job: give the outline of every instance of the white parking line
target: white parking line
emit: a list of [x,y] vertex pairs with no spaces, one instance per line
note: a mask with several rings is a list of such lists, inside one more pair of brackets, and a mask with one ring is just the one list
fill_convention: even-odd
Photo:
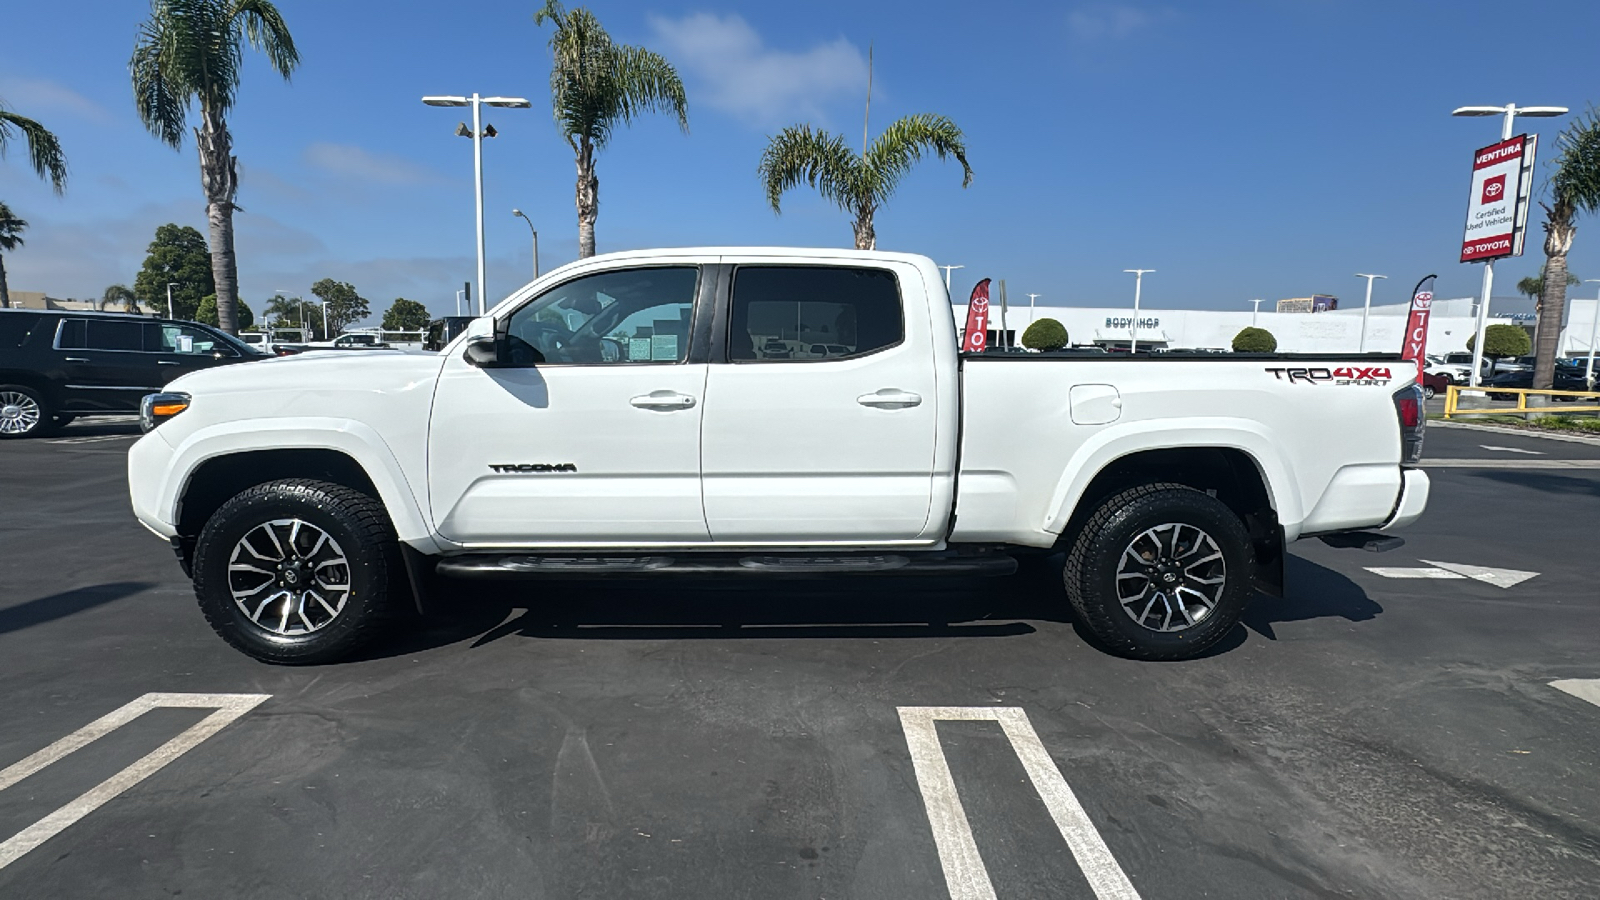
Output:
[[1600,706],[1600,679],[1567,679],[1550,682],[1550,686],[1573,696],[1591,703]]
[[1386,578],[1399,579],[1465,579],[1466,576],[1435,567],[1364,567],[1368,571]]
[[95,435],[51,440],[47,443],[69,445],[87,444],[137,438],[141,435],[123,434],[113,435]]
[[1544,451],[1540,451],[1493,445],[1479,445],[1483,449],[1492,451],[1532,455],[1546,455]]
[[980,855],[935,730],[935,721],[995,721],[999,722],[1098,900],[1138,900],[1139,895],[1103,841],[1021,709],[977,707],[899,707],[899,713],[951,900],[996,900],[994,889]]
[[185,708],[215,708],[215,712],[95,787],[0,844],[0,870],[190,750],[270,697],[264,694],[220,694],[148,693],[1,771],[0,790],[4,790],[153,709],[166,707]]

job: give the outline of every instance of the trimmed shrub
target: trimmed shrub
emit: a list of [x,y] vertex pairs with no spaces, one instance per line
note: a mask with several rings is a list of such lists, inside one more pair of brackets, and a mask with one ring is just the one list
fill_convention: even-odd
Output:
[[1232,342],[1232,351],[1247,353],[1270,353],[1276,351],[1278,345],[1275,337],[1267,329],[1251,326],[1243,329],[1235,336]]
[[[1483,356],[1493,359],[1511,358],[1527,355],[1531,352],[1531,340],[1526,329],[1520,326],[1508,324],[1490,324],[1485,330],[1485,345]],[[1469,336],[1466,346],[1468,351],[1472,351],[1476,341],[1476,333]]]
[[1063,324],[1054,318],[1041,318],[1031,323],[1022,335],[1021,342],[1025,348],[1038,351],[1058,350],[1067,347],[1069,343],[1069,335]]

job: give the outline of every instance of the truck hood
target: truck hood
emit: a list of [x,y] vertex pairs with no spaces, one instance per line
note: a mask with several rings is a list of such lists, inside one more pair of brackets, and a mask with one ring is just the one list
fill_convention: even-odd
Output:
[[319,352],[263,359],[243,364],[217,367],[187,374],[170,383],[167,389],[196,395],[244,392],[278,394],[304,392],[326,395],[348,393],[389,393],[415,390],[424,386],[430,390],[445,359],[441,354],[375,350]]

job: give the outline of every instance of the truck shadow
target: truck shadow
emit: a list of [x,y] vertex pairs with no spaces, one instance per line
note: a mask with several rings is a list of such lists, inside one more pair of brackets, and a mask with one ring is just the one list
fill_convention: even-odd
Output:
[[[743,579],[643,580],[545,580],[515,583],[439,580],[426,618],[397,629],[361,656],[381,659],[470,640],[473,649],[511,637],[570,640],[629,640],[888,639],[943,637],[1014,637],[1037,633],[1034,622],[1069,623],[1091,645],[1092,637],[1076,621],[1061,591],[1058,570],[1042,564],[1005,578],[853,578],[753,582]],[[1361,588],[1337,572],[1291,555],[1288,565],[1289,599],[1258,597],[1248,608],[1241,625],[1203,655],[1214,656],[1241,646],[1252,632],[1275,641],[1274,624],[1334,617],[1363,622],[1383,611]]]
[[5,634],[64,618],[124,599],[152,588],[156,584],[149,582],[114,582],[73,589],[0,609],[0,634]]

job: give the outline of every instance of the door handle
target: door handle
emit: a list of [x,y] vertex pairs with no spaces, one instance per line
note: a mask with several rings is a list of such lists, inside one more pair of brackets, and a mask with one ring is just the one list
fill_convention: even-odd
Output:
[[918,406],[922,401],[921,395],[915,393],[901,390],[896,388],[885,388],[872,393],[859,396],[856,401],[863,406],[886,409],[900,409]]
[[177,361],[159,360],[158,363],[159,365],[172,366],[178,366],[182,364]]
[[85,358],[67,357],[65,359],[66,362],[79,363],[85,363],[89,362],[89,359]]
[[630,404],[636,408],[660,410],[678,410],[692,408],[696,402],[696,397],[672,391],[662,390],[643,395],[635,396],[630,399]]

